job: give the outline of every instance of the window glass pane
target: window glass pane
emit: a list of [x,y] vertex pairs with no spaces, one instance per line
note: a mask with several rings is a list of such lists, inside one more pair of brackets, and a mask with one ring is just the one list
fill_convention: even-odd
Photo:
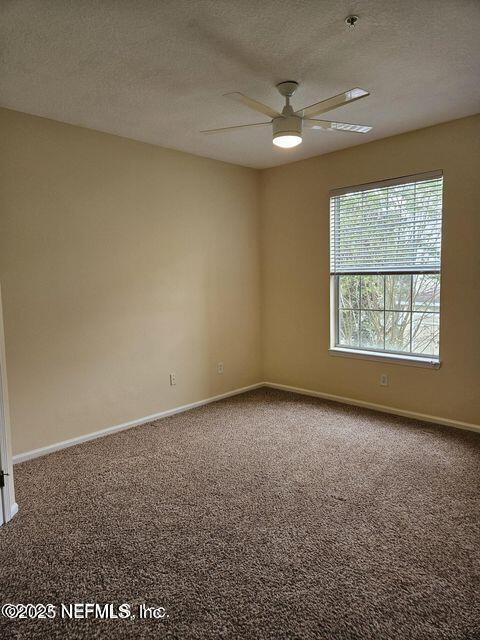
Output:
[[418,274],[413,276],[413,311],[427,311],[438,312],[440,307],[440,274]]
[[415,353],[429,355],[438,355],[439,351],[439,314],[435,313],[412,313],[412,351]]
[[360,345],[362,348],[379,349],[384,349],[384,315],[383,311],[376,311],[366,310],[361,312],[361,328]]
[[401,312],[395,312],[387,311],[386,314],[385,345],[385,349],[392,351],[410,352],[410,333],[411,315],[409,311]]
[[339,310],[339,328],[338,335],[339,345],[346,346],[358,347],[359,343],[359,311],[347,310]]
[[361,283],[361,309],[373,309],[382,310],[384,307],[384,275],[369,275],[367,276],[362,276]]
[[412,276],[408,274],[385,275],[385,308],[388,310],[409,310],[411,305],[411,296]]
[[355,309],[359,309],[360,303],[360,276],[350,275],[344,275],[339,277],[339,308]]

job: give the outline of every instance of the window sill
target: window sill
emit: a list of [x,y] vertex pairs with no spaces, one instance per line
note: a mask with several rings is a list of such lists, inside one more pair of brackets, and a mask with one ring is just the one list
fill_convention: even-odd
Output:
[[430,368],[439,369],[441,365],[441,361],[430,358],[425,358],[416,356],[400,355],[388,353],[382,353],[337,347],[329,348],[329,355],[336,356],[384,362],[388,363]]

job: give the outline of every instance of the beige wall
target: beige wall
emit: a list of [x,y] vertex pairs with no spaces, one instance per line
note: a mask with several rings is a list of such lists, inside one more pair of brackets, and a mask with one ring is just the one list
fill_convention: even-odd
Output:
[[[467,422],[480,424],[480,115],[260,172],[6,110],[0,110],[0,281],[2,285],[13,448],[20,453],[265,380]],[[329,356],[329,189],[434,169],[444,170],[444,224],[440,371]],[[390,375],[390,387],[379,387],[379,375],[384,372]],[[226,363],[223,377],[216,374],[216,362]],[[177,373],[177,386],[169,387],[170,371]]]
[[[1,149],[0,160],[0,277],[2,287],[13,442],[14,453],[23,452],[254,383],[260,380],[260,296],[258,188],[259,172],[10,111],[0,110]],[[177,387],[169,387],[170,371],[177,372]],[[224,361],[225,375],[217,375],[216,362]]]
[[[292,164],[267,170],[262,173],[263,356],[264,376],[266,380],[480,425],[480,115],[382,140]],[[437,370],[335,357],[328,355],[329,336],[329,189],[436,169],[444,170],[444,207],[441,308],[441,368]],[[379,387],[379,375],[385,372],[390,376],[390,387]]]

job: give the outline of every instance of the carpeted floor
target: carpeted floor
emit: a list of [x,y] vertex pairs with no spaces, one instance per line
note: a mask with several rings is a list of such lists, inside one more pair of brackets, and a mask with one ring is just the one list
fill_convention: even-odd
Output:
[[[135,620],[0,620],[0,638],[108,638],[178,638],[183,640],[219,638],[355,640],[472,640],[480,638],[480,437],[476,434],[444,428],[292,394],[262,389],[36,459],[15,467],[19,515],[0,530],[0,603],[131,603]],[[138,603],[165,607],[168,618],[152,621],[138,619]]]

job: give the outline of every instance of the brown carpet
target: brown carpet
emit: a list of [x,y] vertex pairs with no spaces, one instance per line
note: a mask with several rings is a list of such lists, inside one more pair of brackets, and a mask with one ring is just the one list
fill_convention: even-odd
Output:
[[0,620],[1,638],[109,638],[161,638],[200,639],[219,638],[364,640],[472,640],[480,638],[480,520],[479,516],[480,436],[282,392],[259,390],[24,463],[15,467],[19,515],[0,531],[0,603],[130,603],[134,614],[139,603],[166,607],[169,618],[157,621],[131,620]]

